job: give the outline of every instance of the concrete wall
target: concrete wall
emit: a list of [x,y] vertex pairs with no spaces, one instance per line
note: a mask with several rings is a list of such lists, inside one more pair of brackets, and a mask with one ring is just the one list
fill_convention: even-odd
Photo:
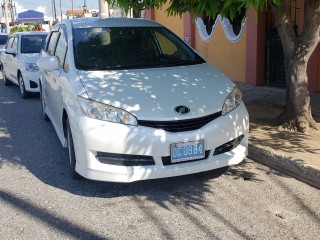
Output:
[[165,11],[168,7],[169,6],[168,1],[163,7],[162,9],[154,9],[154,21],[158,22],[166,27],[172,31],[176,34],[182,39],[184,38],[184,22],[183,17],[175,16],[176,17],[168,16],[169,15]]

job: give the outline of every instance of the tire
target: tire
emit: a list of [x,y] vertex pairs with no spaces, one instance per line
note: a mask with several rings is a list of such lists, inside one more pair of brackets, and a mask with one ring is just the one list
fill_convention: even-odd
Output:
[[74,179],[80,179],[82,178],[81,175],[78,174],[75,169],[76,165],[76,159],[75,155],[73,139],[70,126],[70,125],[68,118],[66,123],[67,131],[67,140],[68,150],[69,168],[69,175]]
[[1,68],[4,84],[6,86],[11,86],[12,84],[13,83],[9,80],[7,78],[5,74],[5,72],[3,66]]
[[29,98],[31,95],[31,93],[27,91],[26,91],[24,82],[23,78],[21,74],[18,75],[18,80],[20,92],[22,98],[25,99]]
[[[48,116],[45,111],[46,106],[46,102],[42,91],[42,87],[40,83],[39,85],[40,85],[40,97],[42,108],[43,115],[42,113],[42,115],[44,120],[46,121],[50,121],[49,117]],[[40,82],[40,80],[38,81]]]

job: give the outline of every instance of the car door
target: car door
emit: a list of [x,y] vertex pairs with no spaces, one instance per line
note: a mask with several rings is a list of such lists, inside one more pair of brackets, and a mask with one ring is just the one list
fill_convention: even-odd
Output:
[[21,56],[21,52],[19,51],[21,43],[20,45],[20,43],[21,35],[19,35],[17,34],[13,42],[12,47],[16,53],[15,56],[13,55],[12,61],[9,67],[10,71],[10,78],[15,82],[18,84],[18,73],[17,75],[19,64],[19,60]]
[[[55,126],[56,118],[53,113],[53,105],[52,100],[54,100],[54,96],[56,89],[56,85],[54,81],[53,80],[53,72],[55,71],[50,71],[46,70],[42,72],[42,93],[44,97],[46,103],[48,114],[54,126]],[[55,51],[57,42],[60,34],[59,31],[52,31],[48,37],[48,42],[46,46],[44,51],[42,52],[42,56],[54,56]]]
[[53,37],[57,39],[55,48],[51,50],[51,54],[49,49],[49,54],[57,57],[60,65],[60,69],[48,72],[47,79],[48,79],[47,84],[50,86],[46,86],[50,92],[47,93],[47,105],[50,110],[51,117],[53,118],[53,123],[59,136],[63,135],[62,117],[63,109],[63,98],[62,94],[66,81],[67,83],[68,65],[65,60],[68,47],[67,44],[67,35],[66,26],[62,25]]
[[13,48],[13,44],[14,42],[17,43],[16,38],[16,36],[15,35],[10,37],[5,47],[5,51],[3,53],[3,57],[2,62],[3,66],[3,70],[7,78],[11,79],[9,80],[13,80],[12,77],[12,67],[13,61],[15,57],[14,55],[7,53],[6,52],[7,49],[11,49]]
[[68,73],[68,65],[65,60],[68,47],[67,46],[67,33],[66,26],[62,25],[59,29],[60,34],[57,43],[54,55],[58,58],[60,69],[59,71],[53,71],[51,76],[52,80],[54,88],[55,86],[55,91],[51,95],[51,101],[53,104],[52,108],[52,112],[57,118],[57,126],[61,134],[63,134],[62,116],[63,112],[63,93],[65,86],[68,81],[67,75]]

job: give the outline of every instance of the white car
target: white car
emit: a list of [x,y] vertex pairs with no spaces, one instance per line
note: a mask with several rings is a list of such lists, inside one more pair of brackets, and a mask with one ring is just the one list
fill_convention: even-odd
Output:
[[0,70],[2,67],[2,60],[4,49],[4,48],[9,37],[10,36],[6,33],[0,33]]
[[40,93],[45,120],[50,119],[63,146],[68,147],[70,172],[72,177],[77,178],[81,176],[90,179],[103,181],[124,182],[177,176],[200,172],[240,163],[247,154],[249,122],[249,117],[240,92],[236,85],[215,68],[203,59],[179,38],[163,26],[155,22],[141,19],[133,19],[111,18],[107,19],[90,18],[64,20],[55,25],[49,34],[47,41],[38,61],[40,72]]
[[23,98],[27,98],[32,94],[30,93],[39,92],[39,75],[38,68],[36,64],[39,57],[39,53],[43,46],[48,33],[42,32],[19,32],[21,33],[16,33],[10,36],[4,48],[2,53],[1,60],[2,66],[1,66],[4,83],[7,86],[12,85],[12,83],[19,85],[20,89],[20,93]]

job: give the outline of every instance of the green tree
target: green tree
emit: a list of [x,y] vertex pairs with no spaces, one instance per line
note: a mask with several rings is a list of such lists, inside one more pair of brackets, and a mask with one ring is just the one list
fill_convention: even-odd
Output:
[[27,32],[32,31],[34,30],[37,23],[36,22],[34,23],[30,23],[27,25],[17,25],[10,28],[10,34],[12,34],[16,32]]
[[[195,16],[204,15],[208,16],[214,19],[217,14],[230,17],[232,19],[239,10],[243,8],[247,11],[251,5],[256,11],[267,9],[273,13],[284,51],[284,61],[286,77],[286,103],[284,111],[277,117],[277,122],[287,128],[293,130],[302,132],[306,132],[311,129],[320,130],[320,125],[314,121],[311,113],[310,98],[308,88],[307,64],[311,55],[319,42],[320,18],[320,0],[304,0],[304,18],[302,31],[298,34],[294,31],[294,27],[290,18],[291,4],[291,0],[169,0],[169,6],[166,10],[169,15],[181,15],[182,13],[189,12]],[[136,11],[151,8],[161,8],[168,0],[105,0],[112,5],[118,5],[126,11],[132,9]]]

